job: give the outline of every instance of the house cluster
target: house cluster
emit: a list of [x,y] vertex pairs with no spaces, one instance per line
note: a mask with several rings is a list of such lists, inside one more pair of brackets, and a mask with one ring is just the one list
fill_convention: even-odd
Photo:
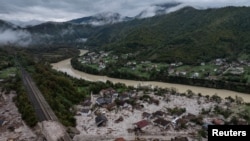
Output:
[[[122,109],[126,108],[132,110],[132,107],[130,103],[129,105],[129,100],[135,98],[137,94],[135,93],[137,92],[127,92],[121,93],[115,92],[117,91],[112,88],[108,88],[100,91],[99,94],[98,94],[93,95],[92,93],[90,97],[85,99],[81,104],[81,109],[79,113],[77,114],[87,116],[91,114],[92,110],[96,110],[99,108],[105,108],[109,111],[116,109],[117,107]],[[107,122],[107,118],[105,117],[105,113],[97,113],[96,122],[97,126],[104,125],[106,124],[99,124]],[[96,107],[98,108],[93,108]]]
[[98,66],[98,70],[100,70],[105,69],[108,63],[111,63],[108,61],[112,60],[115,61],[119,59],[120,58],[116,55],[111,55],[110,52],[107,52],[101,51],[99,52],[90,52],[85,55],[84,56],[79,58],[78,61],[82,63],[83,64],[93,65],[97,65]]
[[183,62],[180,62],[176,63],[170,63],[170,67],[178,67],[183,65]]
[[178,76],[188,77],[193,78],[199,78],[203,77],[206,79],[218,79],[218,76],[220,76],[224,74],[241,75],[246,71],[244,68],[246,66],[250,66],[250,62],[244,61],[234,61],[230,63],[227,59],[223,58],[219,58],[207,63],[204,62],[200,63],[200,66],[204,66],[209,65],[212,67],[211,70],[206,70],[203,68],[202,70],[202,68],[198,70],[190,69],[191,68],[184,70],[186,69],[178,69],[178,67],[184,65],[180,63],[170,63],[168,71],[169,75]]
[[217,59],[213,61],[212,61],[214,65],[219,66],[219,68],[215,70],[213,71],[215,71],[219,74],[223,74],[227,73],[235,75],[240,75],[244,73],[245,72],[244,67],[245,66],[250,66],[250,63],[246,61],[234,61],[230,63],[228,63],[226,59],[221,59],[219,58]]
[[[112,88],[108,88],[100,91],[99,94],[95,95],[91,94],[90,98],[86,98],[81,104],[81,108],[79,113],[78,111],[78,115],[88,116],[93,112],[95,112],[96,116],[96,124],[98,127],[102,125],[108,121],[106,117],[105,118],[105,113],[99,112],[97,112],[99,108],[105,108],[107,111],[127,109],[127,110],[132,111],[135,109],[140,110],[144,107],[143,103],[147,102],[151,104],[153,103],[157,105],[159,104],[159,101],[151,97],[146,97],[139,94],[135,91],[134,91],[119,93],[115,90]],[[154,115],[154,117],[159,117],[164,115],[161,111],[158,111],[152,115]],[[118,121],[122,120],[122,116],[121,118],[116,120]],[[137,101],[141,101],[142,102],[137,102]],[[159,124],[157,120],[156,123],[158,123]],[[149,116],[148,119],[150,119]]]
[[[134,91],[119,93],[113,88],[108,88],[100,91],[99,94],[93,95],[92,93],[90,98],[86,98],[81,104],[82,107],[79,114],[84,116],[88,116],[92,113],[95,113],[95,122],[97,127],[105,126],[108,121],[108,119],[105,112],[101,112],[100,108],[105,108],[105,111],[119,110],[123,110],[125,109],[133,112],[134,109],[142,111],[140,120],[134,123],[131,123],[134,128],[140,131],[149,125],[153,125],[158,127],[164,130],[169,128],[176,129],[181,129],[189,125],[194,127],[197,120],[201,124],[205,123],[202,118],[192,114],[188,113],[184,113],[180,115],[160,110],[157,110],[151,113],[144,111],[143,110],[145,103],[159,105],[159,100],[153,98],[147,95],[139,94],[138,92]],[[122,122],[124,117],[120,116],[120,117],[113,122],[117,123]],[[208,122],[209,125],[214,122]]]
[[102,61],[102,58],[109,56],[109,53],[103,52],[105,51],[101,51],[99,52],[90,52],[85,55],[79,59],[80,62],[86,64],[95,64],[100,62],[101,59]]
[[135,127],[135,128],[139,128],[141,130],[148,125],[152,125],[157,126],[162,129],[166,129],[170,128],[177,129],[183,128],[183,126],[187,126],[187,125],[192,123],[190,122],[198,117],[194,115],[189,113],[188,114],[184,114],[180,116],[171,115],[168,113],[159,110],[152,113],[144,112],[142,114],[142,120],[137,122],[138,123],[134,123]]
[[[209,125],[222,125],[226,124],[239,125],[247,125],[248,123],[246,120],[237,118],[233,119],[229,116],[229,118],[224,115],[224,111],[228,109],[228,100],[226,99],[219,103],[215,102],[213,97],[205,97],[197,95],[193,95],[193,97],[188,97],[188,91],[185,96],[179,93],[171,94],[171,92],[163,96],[156,95],[156,92],[152,90],[143,91],[138,89],[136,90],[132,89],[125,92],[118,92],[112,88],[101,89],[98,94],[93,95],[81,103],[82,107],[81,116],[79,118],[83,121],[79,127],[81,127],[85,130],[88,130],[87,134],[93,133],[108,134],[117,134],[122,135],[126,132],[131,135],[134,134],[141,138],[144,135],[159,135],[159,136],[176,133],[172,136],[177,137],[174,135],[178,134],[183,137],[193,138],[197,137],[198,131],[204,131],[205,134]],[[238,102],[230,102],[232,106],[236,106]],[[216,107],[223,107],[223,109],[216,109]],[[92,111],[92,115],[88,112]],[[176,138],[172,140],[180,140]],[[222,114],[218,114],[219,111]]]
[[[124,63],[124,67],[134,70],[136,70],[136,69],[141,72],[151,72],[154,68],[156,71],[160,71],[160,67],[159,69],[158,64],[152,63],[149,61],[143,61],[137,62],[139,61],[135,62],[137,61],[128,61],[125,65]],[[167,64],[166,65],[167,67]]]

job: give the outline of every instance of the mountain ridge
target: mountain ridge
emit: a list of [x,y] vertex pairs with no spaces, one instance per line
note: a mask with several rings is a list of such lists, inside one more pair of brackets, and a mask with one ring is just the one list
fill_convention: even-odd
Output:
[[198,10],[191,7],[186,7],[178,11],[170,13],[166,15],[161,15],[150,18],[140,20],[138,26],[133,20],[134,25],[128,31],[126,28],[131,25],[131,22],[122,23],[104,28],[103,31],[109,31],[105,33],[101,32],[93,34],[87,42],[87,45],[92,46],[97,46],[107,50],[112,50],[116,52],[139,52],[138,58],[145,59],[149,59],[153,61],[163,61],[172,62],[178,60],[190,64],[198,63],[202,61],[207,61],[219,57],[232,56],[234,51],[237,55],[243,54],[242,50],[247,49],[248,52],[249,37],[248,39],[250,25],[249,22],[250,16],[246,13],[250,12],[250,7],[229,7],[214,9]]
[[[162,62],[170,62],[181,61],[187,64],[193,64],[211,60],[217,58],[221,58],[229,56],[229,58],[237,58],[243,54],[250,53],[250,22],[249,7],[233,7],[232,6],[222,8],[199,10],[192,7],[186,7],[174,12],[166,14],[162,14],[149,18],[135,19],[124,22],[121,22],[99,26],[95,26],[87,24],[76,24],[68,22],[48,22],[34,26],[19,29],[24,30],[32,34],[32,45],[62,45],[74,47],[89,47],[89,49],[110,50],[116,53],[124,53],[135,52],[138,60],[148,60]],[[12,28],[13,27],[3,22],[6,27]],[[246,58],[250,60],[249,54]]]

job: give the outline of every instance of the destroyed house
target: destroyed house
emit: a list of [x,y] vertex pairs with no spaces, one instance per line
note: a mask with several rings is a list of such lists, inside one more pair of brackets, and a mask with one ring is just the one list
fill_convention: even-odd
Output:
[[112,103],[112,98],[102,97],[100,97],[96,99],[96,103],[101,106],[101,105],[108,104]]
[[152,114],[145,112],[142,113],[142,118],[144,119],[148,119],[152,118]]
[[149,122],[146,120],[142,120],[136,123],[133,124],[137,127],[135,128],[140,128],[141,129],[147,126],[148,124],[149,126]]
[[103,126],[105,126],[107,121],[107,119],[104,115],[100,115],[96,117],[95,120],[96,124],[98,127]]
[[157,111],[153,113],[153,116],[156,117],[163,117],[167,114],[166,113],[161,111]]
[[154,125],[156,125],[165,129],[168,127],[171,122],[161,118],[159,118],[153,121]]

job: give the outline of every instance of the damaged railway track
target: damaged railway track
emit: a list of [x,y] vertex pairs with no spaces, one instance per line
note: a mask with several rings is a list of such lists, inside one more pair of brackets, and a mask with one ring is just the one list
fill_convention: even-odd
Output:
[[[66,131],[64,126],[60,123],[57,117],[47,102],[38,88],[32,78],[29,74],[24,68],[20,67],[19,67],[21,72],[22,80],[25,87],[26,88],[29,99],[33,106],[37,117],[40,122],[47,121],[52,121],[57,123],[61,125],[63,129],[64,135],[56,140],[57,141],[72,141],[72,140],[69,135]],[[52,138],[47,135],[45,135],[45,136],[48,141],[54,141]]]

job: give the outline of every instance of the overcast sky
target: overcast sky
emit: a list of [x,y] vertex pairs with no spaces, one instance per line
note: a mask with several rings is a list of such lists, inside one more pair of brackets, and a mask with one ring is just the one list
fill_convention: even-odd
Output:
[[28,21],[32,20],[49,21],[65,21],[77,18],[88,16],[99,13],[104,12],[117,12],[124,16],[134,16],[138,14],[143,10],[152,8],[154,4],[158,4],[165,3],[172,1],[179,2],[189,5],[201,8],[207,8],[227,6],[250,6],[250,0],[0,0],[0,19],[7,20],[13,20]]

